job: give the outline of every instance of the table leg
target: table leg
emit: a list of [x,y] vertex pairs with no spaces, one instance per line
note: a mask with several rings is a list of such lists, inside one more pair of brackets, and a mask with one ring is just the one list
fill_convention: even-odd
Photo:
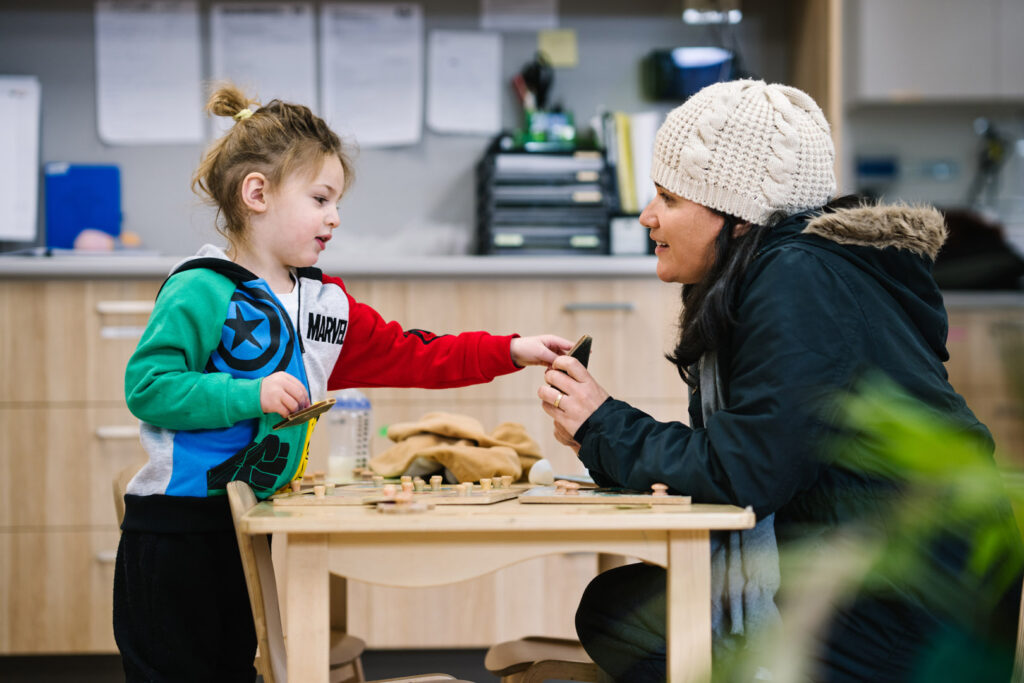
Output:
[[667,594],[667,662],[668,680],[672,683],[684,683],[709,680],[711,669],[711,617],[709,532],[705,530],[670,531],[668,541]]
[[323,534],[290,534],[287,552],[287,583],[286,600],[287,622],[285,635],[288,670],[288,681],[300,681],[304,683],[327,683],[329,672],[329,580],[327,556],[327,536]]

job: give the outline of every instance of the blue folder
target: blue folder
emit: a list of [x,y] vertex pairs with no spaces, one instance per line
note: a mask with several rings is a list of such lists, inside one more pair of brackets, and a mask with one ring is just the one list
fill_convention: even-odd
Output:
[[83,230],[89,228],[105,232],[115,237],[120,235],[122,223],[120,177],[119,168],[114,165],[87,165],[51,162],[44,166],[45,179],[46,246],[52,248],[72,248],[76,236]]

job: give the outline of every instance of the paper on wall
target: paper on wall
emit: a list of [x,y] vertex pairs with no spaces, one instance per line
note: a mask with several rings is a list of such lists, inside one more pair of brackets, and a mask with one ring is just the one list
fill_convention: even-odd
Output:
[[202,105],[198,6],[194,0],[138,1],[98,0],[95,6],[98,126],[100,139],[107,144],[152,144],[197,143],[202,141]]
[[428,43],[427,125],[436,132],[493,135],[501,130],[501,71],[501,38],[499,34],[467,31],[436,30],[431,32]]
[[630,124],[631,148],[637,206],[636,211],[642,211],[655,196],[655,188],[650,176],[653,159],[653,149],[657,131],[664,117],[659,111],[646,111],[630,115]]
[[0,240],[19,241],[34,241],[37,233],[38,169],[40,110],[40,85],[38,79],[32,76],[0,76],[0,148],[5,152],[0,154]]
[[361,148],[409,145],[418,142],[422,131],[423,105],[423,15],[420,5],[405,3],[327,3],[321,7],[321,96],[322,114],[332,128],[344,137],[352,136]]
[[[276,99],[305,105],[317,112],[315,32],[312,3],[279,3],[216,3],[211,8],[211,69],[214,80],[229,80],[241,87],[246,94],[264,103]],[[215,135],[223,134],[235,122],[225,117],[212,117],[211,129]]]

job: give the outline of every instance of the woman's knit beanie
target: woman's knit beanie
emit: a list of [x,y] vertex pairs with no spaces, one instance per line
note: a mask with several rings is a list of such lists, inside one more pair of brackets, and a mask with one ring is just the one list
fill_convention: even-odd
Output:
[[738,80],[708,85],[669,113],[656,135],[651,174],[652,180],[673,193],[697,203],[757,224],[767,225],[777,220],[779,212],[788,215],[826,204],[835,194],[834,151],[829,125],[819,107],[809,95],[793,87],[754,80]]

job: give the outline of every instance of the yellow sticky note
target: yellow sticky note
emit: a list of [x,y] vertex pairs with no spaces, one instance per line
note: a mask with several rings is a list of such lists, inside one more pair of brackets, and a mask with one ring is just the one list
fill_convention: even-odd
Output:
[[558,29],[556,30],[543,30],[538,32],[538,51],[542,52],[554,67],[576,67],[578,63],[578,54],[576,32],[572,29]]

